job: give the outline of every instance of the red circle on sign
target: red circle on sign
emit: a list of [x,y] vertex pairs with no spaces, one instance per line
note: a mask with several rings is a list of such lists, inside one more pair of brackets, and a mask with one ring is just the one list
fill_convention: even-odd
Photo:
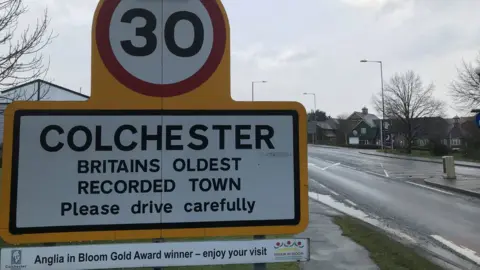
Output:
[[112,49],[110,41],[110,26],[113,15],[117,7],[122,0],[105,0],[99,11],[96,26],[96,43],[101,57],[106,67],[115,78],[124,85],[135,92],[149,96],[158,97],[170,97],[184,94],[192,91],[208,80],[215,71],[220,63],[224,53],[226,45],[226,27],[224,18],[221,10],[216,1],[208,0],[200,0],[210,16],[213,28],[213,45],[210,53],[204,65],[193,75],[179,82],[171,84],[156,84],[144,81],[134,76],[122,66],[116,57]]

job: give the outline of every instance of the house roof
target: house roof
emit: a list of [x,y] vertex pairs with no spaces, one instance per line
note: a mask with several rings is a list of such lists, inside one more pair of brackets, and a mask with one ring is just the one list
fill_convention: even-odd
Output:
[[313,134],[315,130],[315,126],[316,126],[322,129],[326,132],[327,131],[338,131],[346,133],[350,132],[353,128],[359,124],[362,120],[358,120],[338,119],[330,118],[325,121],[317,121],[316,123],[313,121],[308,121],[307,126],[308,134]]
[[364,120],[356,120],[342,119],[338,119],[337,122],[338,122],[337,129],[341,131],[341,132],[348,133],[354,129],[359,123],[363,121]]
[[[463,124],[469,121],[474,121],[472,117],[459,117],[455,117],[450,119],[446,119],[449,124],[449,133],[448,133],[451,138],[463,138],[467,136],[468,136],[468,132],[465,128],[464,130]],[[458,125],[456,125],[456,120],[458,121]]]
[[33,81],[19,85],[16,86],[2,91],[0,92],[1,94],[5,94],[19,89],[28,85],[30,85],[36,83],[40,83],[48,85],[59,89],[85,98],[91,98],[88,96],[83,94],[66,88],[53,83],[49,82],[39,79]]
[[317,121],[317,126],[321,128],[321,129],[328,130],[334,130],[335,128],[331,126],[329,122],[327,121]]
[[375,120],[377,120],[379,119],[376,115],[368,113],[369,114],[365,114],[361,112],[357,112],[355,111],[346,119],[350,119],[355,116],[364,120],[367,124],[368,125],[373,128],[374,127],[376,127]]
[[331,129],[338,129],[339,124],[339,120],[338,119],[330,118],[325,121],[333,128]]
[[[435,139],[446,138],[450,131],[450,125],[448,120],[440,117],[424,117],[424,118],[411,119],[412,128],[416,138],[426,138]],[[390,132],[393,133],[405,133],[406,128],[407,128],[405,123],[399,119],[390,119],[391,123]]]

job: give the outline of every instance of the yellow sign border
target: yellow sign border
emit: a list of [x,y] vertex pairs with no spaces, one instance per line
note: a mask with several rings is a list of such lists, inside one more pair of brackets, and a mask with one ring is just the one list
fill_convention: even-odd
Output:
[[[224,106],[217,106],[207,110],[270,111],[296,111],[298,118],[298,152],[300,192],[300,221],[297,225],[279,226],[259,226],[237,227],[207,228],[175,229],[134,230],[112,231],[70,232],[54,233],[39,233],[16,235],[10,234],[10,200],[12,159],[14,134],[13,130],[15,113],[22,110],[83,110],[87,111],[98,110],[147,110],[148,108],[136,106],[118,108],[115,104],[102,104],[102,106],[88,101],[84,102],[15,102],[9,105],[5,112],[5,121],[3,163],[2,185],[1,194],[2,202],[0,210],[0,235],[7,243],[16,244],[46,243],[50,242],[63,243],[61,242],[91,241],[100,240],[104,241],[125,240],[135,240],[159,238],[202,237],[218,237],[264,235],[274,235],[297,234],[302,232],[306,229],[309,220],[308,203],[308,183],[306,125],[306,112],[301,104],[294,102],[233,102]],[[180,111],[190,110],[195,108],[176,108]],[[160,110],[158,108],[151,108],[151,110]]]

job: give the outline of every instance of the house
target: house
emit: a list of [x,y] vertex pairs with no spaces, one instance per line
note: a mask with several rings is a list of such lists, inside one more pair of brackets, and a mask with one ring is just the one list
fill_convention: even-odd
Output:
[[469,135],[467,130],[464,126],[465,122],[472,121],[473,124],[474,119],[467,117],[461,117],[456,116],[451,119],[446,119],[449,123],[449,129],[446,138],[442,142],[448,146],[453,149],[463,148],[466,143],[466,140]]
[[[312,121],[308,122],[308,143],[346,145],[344,144],[376,145],[380,145],[380,134],[381,120],[376,115],[368,113],[368,108],[364,107],[361,112],[355,111],[346,119],[336,119],[330,118],[324,121]],[[478,128],[474,125],[474,121],[472,117],[455,117],[450,119],[446,119],[441,117],[424,117],[411,120],[411,126],[414,138],[411,147],[426,148],[434,141],[445,144],[452,149],[464,148],[469,140],[476,134]],[[407,146],[406,140],[408,127],[401,119],[386,119],[390,124],[389,132],[392,136],[395,148],[402,148]],[[316,140],[314,137],[316,131]]]
[[[469,118],[461,118],[457,116],[451,119],[439,117],[427,117],[415,119],[412,120],[412,126],[413,134],[415,139],[412,143],[412,147],[426,148],[431,143],[435,141],[444,144],[453,149],[457,148],[461,148],[464,144],[465,139],[468,134],[463,126],[463,123],[470,121]],[[394,143],[395,147],[406,147],[406,136],[405,131],[409,128],[401,120],[397,119],[390,120],[392,122],[390,131],[394,138]]]
[[85,101],[89,99],[89,96],[80,93],[40,79],[20,85],[0,92],[0,141],[3,145],[3,139],[4,119],[3,112],[9,103],[10,103],[14,100],[45,101]]
[[348,144],[375,144],[378,136],[377,135],[378,124],[375,121],[379,120],[376,115],[368,113],[368,109],[364,107],[361,112],[354,112],[346,119],[337,119],[329,118],[324,121],[309,121],[307,125],[308,135],[308,143],[327,144],[345,145]]
[[346,120],[352,122],[350,123],[355,123],[355,126],[348,131],[347,134],[349,144],[362,144],[367,145],[372,144],[376,144],[379,136],[379,124],[378,122],[379,118],[375,115],[369,113],[367,108],[363,107],[361,112],[353,112]]
[[309,121],[307,125],[308,133],[308,143],[327,144],[336,144],[337,133],[336,135],[337,125],[339,124],[337,120],[332,118],[330,118],[324,121]]

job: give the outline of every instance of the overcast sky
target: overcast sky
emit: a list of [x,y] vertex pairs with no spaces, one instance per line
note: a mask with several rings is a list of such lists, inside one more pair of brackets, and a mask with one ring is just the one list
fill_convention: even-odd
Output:
[[[480,48],[479,0],[224,0],[231,26],[232,64],[232,97],[237,100],[251,100],[251,80],[267,80],[268,84],[256,85],[255,100],[293,100],[302,102],[307,109],[313,109],[313,96],[302,96],[303,91],[317,93],[317,107],[332,116],[359,110],[365,105],[372,111],[371,95],[380,90],[380,75],[378,63],[361,64],[360,59],[380,60],[384,62],[385,81],[394,73],[411,69],[419,73],[426,83],[433,82],[437,85],[436,96],[452,105],[448,96],[448,84],[456,76],[456,68],[463,58],[469,61],[475,58]],[[92,18],[98,0],[26,0],[30,10],[22,24],[34,20],[41,15],[42,9],[48,8],[52,19],[51,26],[58,36],[44,53],[50,57],[51,65],[48,77],[56,83],[76,91],[90,93],[90,35]],[[451,108],[447,113],[452,116],[458,113]]]

